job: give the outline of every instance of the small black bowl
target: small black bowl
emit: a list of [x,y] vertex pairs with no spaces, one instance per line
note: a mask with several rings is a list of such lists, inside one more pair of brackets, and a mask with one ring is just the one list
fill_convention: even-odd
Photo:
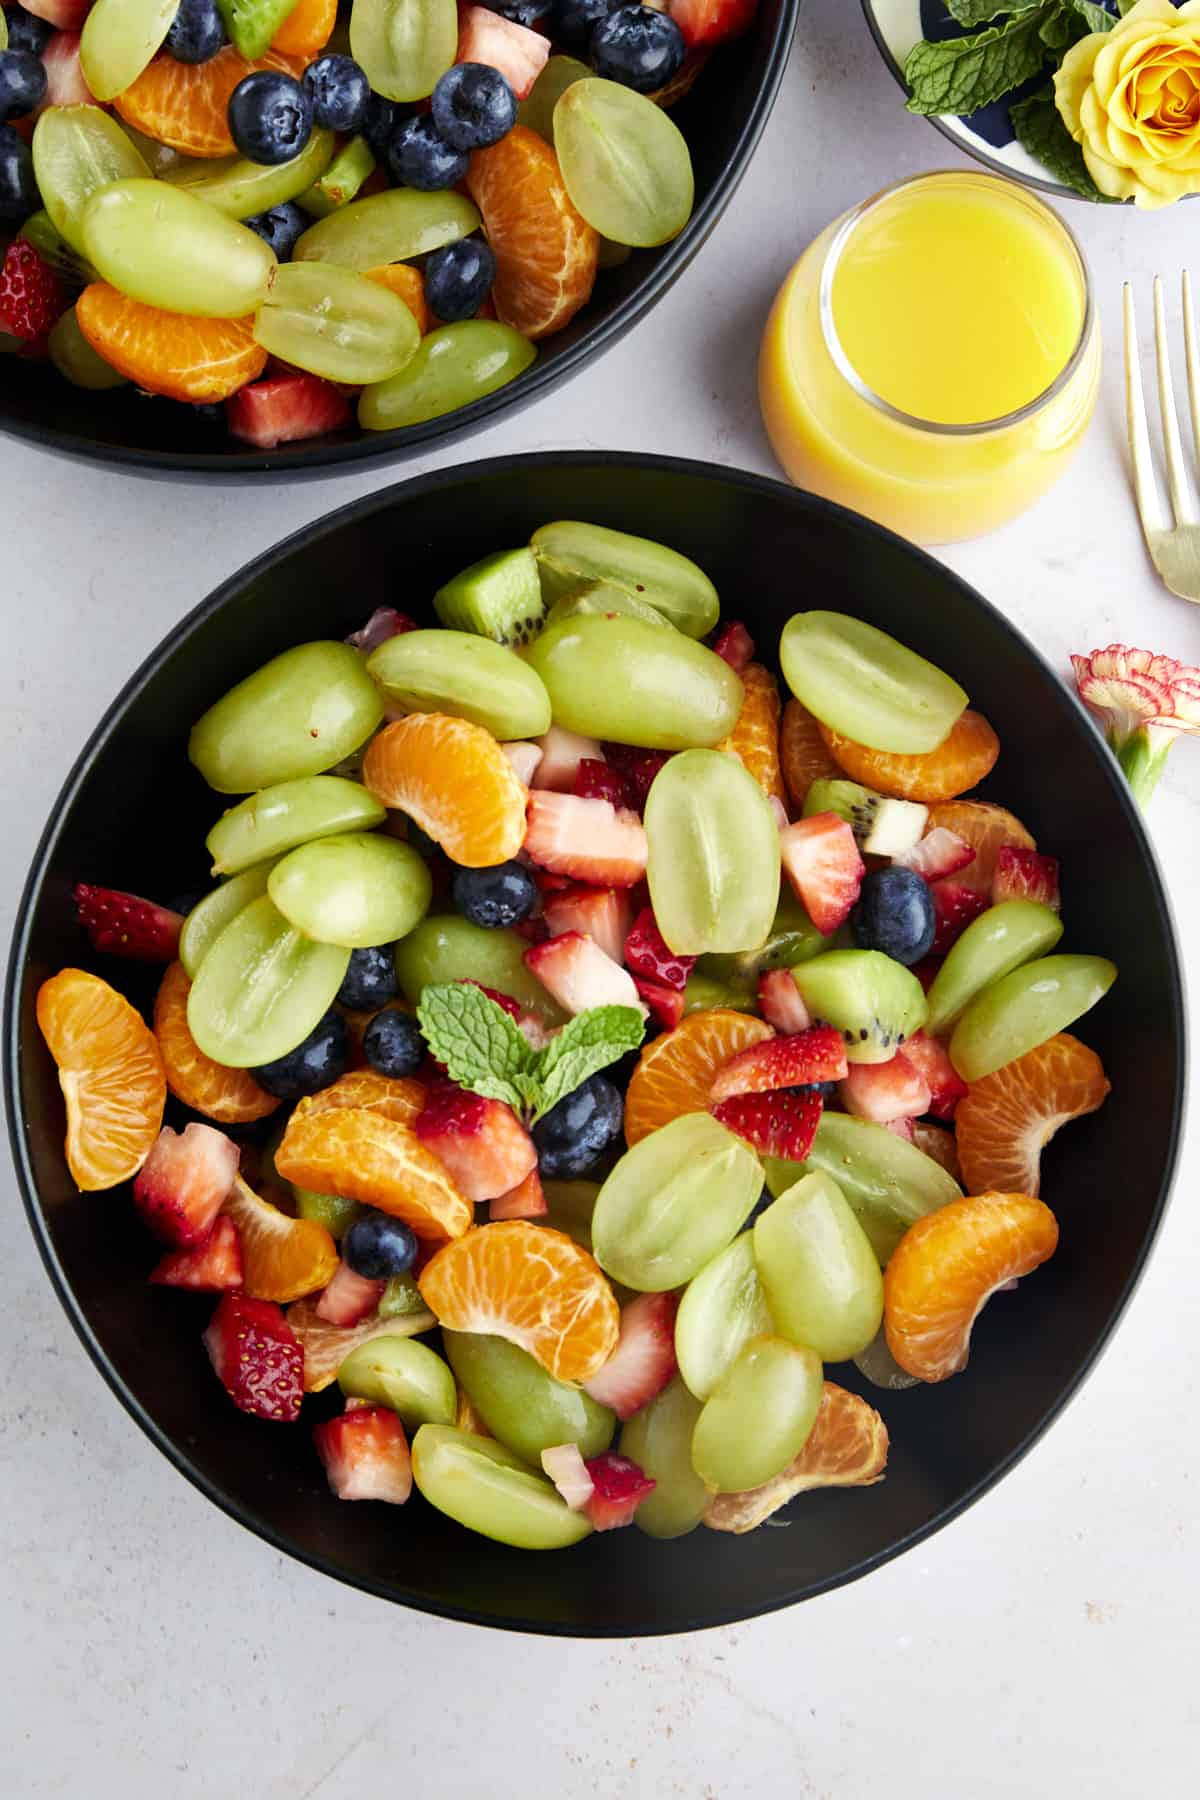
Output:
[[[1177,952],[1163,886],[1142,822],[1112,758],[1071,693],[1002,615],[932,558],[856,515],[775,482],[692,463],[618,454],[528,456],[433,474],[346,507],[256,560],[199,607],[144,664],[103,718],[61,794],[36,855],[16,923],[6,1004],[4,1080],[14,1155],[33,1232],[68,1316],[110,1386],[160,1449],[214,1502],[275,1546],[335,1578],[426,1611],[497,1626],[579,1636],[640,1636],[723,1624],[784,1606],[861,1576],[946,1523],[1014,1466],[1079,1386],[1107,1340],[1141,1272],[1164,1208],[1179,1141],[1185,1071],[1184,1016]],[[74,924],[69,889],[77,877],[163,896],[204,883],[202,836],[222,805],[189,769],[183,749],[189,724],[230,685],[288,645],[353,630],[377,604],[412,604],[472,558],[519,541],[553,517],[581,517],[665,540],[695,558],[715,579],[727,616],[742,616],[767,654],[792,611],[812,604],[848,610],[882,626],[956,675],[999,732],[1004,754],[985,791],[1019,814],[1061,860],[1069,945],[1112,956],[1121,976],[1080,1032],[1101,1053],[1114,1090],[1103,1110],[1065,1130],[1045,1155],[1045,1191],[1063,1226],[1060,1250],[1047,1266],[981,1315],[969,1372],[934,1388],[886,1394],[863,1384],[850,1364],[832,1372],[880,1406],[892,1436],[886,1483],[866,1490],[815,1492],[795,1502],[795,1526],[737,1538],[705,1531],[662,1544],[629,1529],[554,1555],[521,1554],[460,1531],[415,1496],[404,1512],[338,1503],[328,1493],[305,1426],[267,1426],[236,1412],[209,1371],[198,1339],[211,1302],[143,1283],[154,1254],[124,1197],[77,1194],[63,1160],[64,1115],[55,1072],[34,1021],[38,984],[65,963],[96,968],[146,1004],[157,976],[92,956]]]
[[760,0],[755,19],[744,38],[717,48],[692,90],[670,113],[688,140],[695,174],[695,210],[683,232],[665,247],[635,251],[623,265],[600,273],[593,297],[566,329],[540,345],[537,359],[520,378],[482,400],[432,421],[390,432],[361,431],[356,424],[323,437],[261,451],[230,438],[221,416],[211,417],[185,405],[146,396],[129,387],[96,394],[72,387],[46,365],[5,356],[0,391],[0,430],[62,454],[148,476],[231,479],[249,476],[315,475],[393,461],[476,430],[556,389],[621,337],[657,303],[704,244],[745,174],[778,92],[794,36],[801,0]]

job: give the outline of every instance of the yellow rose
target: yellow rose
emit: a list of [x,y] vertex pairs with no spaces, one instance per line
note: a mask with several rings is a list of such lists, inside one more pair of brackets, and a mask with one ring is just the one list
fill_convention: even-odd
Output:
[[1157,208],[1200,189],[1200,0],[1191,0],[1177,9],[1170,0],[1140,0],[1109,32],[1087,35],[1068,51],[1054,79],[1056,105],[1073,138],[1080,144],[1086,165],[1098,189],[1109,197],[1133,200],[1141,208]]

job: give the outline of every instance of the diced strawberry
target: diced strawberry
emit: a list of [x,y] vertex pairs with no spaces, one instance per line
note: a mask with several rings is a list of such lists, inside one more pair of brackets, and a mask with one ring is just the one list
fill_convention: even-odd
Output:
[[995,904],[1014,899],[1024,899],[1042,904],[1057,912],[1060,908],[1059,869],[1058,859],[1021,847],[1005,845],[998,852],[991,890],[991,903]]
[[623,1422],[656,1397],[675,1375],[677,1367],[673,1335],[678,1301],[673,1293],[643,1293],[622,1308],[619,1340],[616,1349],[600,1370],[582,1385],[595,1401],[612,1409]]
[[758,1007],[763,1019],[782,1035],[793,1035],[807,1030],[812,1022],[810,1013],[797,987],[790,968],[767,971],[758,978]]
[[492,1199],[489,1206],[489,1221],[536,1218],[545,1214],[548,1208],[539,1173],[536,1166],[519,1184],[508,1192]]
[[584,758],[578,764],[574,775],[573,791],[578,797],[607,799],[617,810],[630,807],[629,791],[623,776],[606,762],[591,758]]
[[522,785],[529,787],[543,758],[543,752],[538,744],[521,740],[501,743],[501,748],[508,759]]
[[461,1192],[471,1202],[490,1201],[508,1193],[521,1184],[538,1163],[535,1145],[509,1105],[504,1102],[470,1093],[447,1081],[430,1091],[414,1127],[417,1136],[442,1163]]
[[724,660],[740,675],[747,665],[754,658],[755,645],[744,624],[737,619],[722,627],[712,644],[713,652]]
[[523,960],[563,1009],[575,1015],[601,1005],[633,1006],[645,1016],[633,978],[592,939],[577,931],[569,931],[525,950]]
[[697,960],[696,956],[677,954],[669,948],[661,934],[652,907],[645,907],[639,913],[624,942],[623,949],[624,961],[634,973],[680,990],[684,989]]
[[930,1090],[919,1068],[902,1055],[898,1054],[885,1063],[851,1065],[840,1086],[839,1093],[845,1110],[852,1115],[882,1124],[896,1119],[918,1117],[929,1110]]
[[220,1215],[216,1220],[207,1236],[190,1248],[169,1252],[157,1264],[148,1279],[153,1284],[217,1292],[241,1288],[244,1277],[243,1262],[237,1230],[231,1217]]
[[685,996],[683,991],[647,977],[635,974],[634,983],[641,1000],[648,1009],[651,1017],[663,1030],[672,1030],[682,1019],[685,1006]]
[[942,965],[942,958],[931,955],[924,958],[919,962],[911,966],[911,971],[917,978],[924,992],[928,993]]
[[621,962],[633,912],[628,889],[598,888],[572,886],[546,899],[543,915],[548,932],[553,937],[568,931],[579,931],[590,937],[617,963]]
[[95,0],[29,0],[23,1],[23,10],[62,30],[71,31],[81,31],[84,22]]
[[302,1348],[278,1304],[230,1292],[221,1298],[202,1337],[214,1369],[238,1409],[258,1417],[289,1422],[299,1418],[303,1396],[304,1357]]
[[817,1025],[790,1036],[773,1037],[749,1046],[729,1060],[717,1073],[710,1091],[710,1104],[744,1093],[771,1091],[844,1078],[848,1068],[843,1037],[837,1029],[829,1025]]
[[934,905],[936,928],[931,956],[943,958],[969,924],[991,904],[988,897],[958,881],[948,878],[929,884]]
[[497,69],[503,74],[518,99],[526,99],[549,57],[551,48],[549,39],[482,6],[460,7],[459,18],[459,35],[456,59],[457,63],[482,63]]
[[939,826],[930,831],[911,848],[894,856],[892,862],[912,869],[930,883],[956,873],[975,860],[975,850],[967,841],[948,828]]
[[954,1068],[945,1045],[922,1030],[913,1034],[902,1046],[899,1055],[917,1070],[929,1089],[930,1101],[925,1109],[939,1119],[953,1119],[958,1102],[968,1093],[967,1085]]
[[164,963],[173,961],[178,953],[179,938],[184,920],[182,915],[136,895],[76,882],[73,895],[78,920],[96,950],[130,959]]
[[823,1109],[822,1096],[816,1091],[777,1090],[772,1092],[740,1094],[714,1104],[711,1109],[716,1120],[749,1143],[759,1154],[802,1162],[811,1150]]
[[631,887],[644,875],[647,862],[646,833],[634,812],[618,812],[606,799],[583,799],[559,792],[530,791],[524,847],[531,860],[556,875],[565,875],[585,884],[603,887]]
[[348,424],[351,418],[350,400],[333,384],[305,372],[249,383],[237,391],[225,403],[226,422],[231,435],[261,449],[320,436]]
[[77,30],[59,30],[51,37],[41,54],[47,77],[47,89],[39,110],[40,115],[47,107],[97,103],[83,73],[80,58],[80,45],[81,33]]
[[557,875],[536,866],[530,865],[543,902],[548,896],[563,892],[577,884],[572,882],[571,878],[565,875]]
[[348,636],[345,641],[368,654],[393,637],[418,629],[416,622],[408,616],[390,607],[380,607],[375,609],[363,627]]
[[633,807],[640,813],[644,810],[646,799],[654,779],[673,753],[665,751],[647,750],[606,741],[603,746],[603,752],[608,761],[619,769],[627,782]]
[[369,1406],[352,1408],[337,1417],[313,1426],[313,1440],[332,1491],[340,1500],[376,1500],[403,1505],[413,1490],[411,1458],[407,1439],[399,1416],[387,1406]]
[[752,21],[757,9],[757,0],[671,0],[667,10],[678,26],[690,50],[726,41],[742,34]]
[[477,988],[496,1004],[500,1006],[510,1017],[519,1022],[523,1016],[520,1004],[510,996],[477,981],[473,978],[460,978],[461,985],[469,985]]
[[656,1483],[632,1460],[611,1452],[606,1452],[587,1460],[585,1466],[593,1485],[593,1492],[584,1508],[596,1531],[605,1531],[630,1524],[640,1504],[654,1491]]
[[238,1172],[239,1148],[230,1138],[213,1126],[192,1121],[181,1134],[164,1126],[133,1184],[133,1200],[146,1225],[164,1242],[181,1247],[197,1244],[208,1235]]
[[537,789],[569,794],[574,792],[576,771],[583,761],[604,761],[598,740],[568,731],[562,727],[553,725],[537,742],[542,753],[541,760],[531,785]]
[[915,1121],[910,1116],[887,1121],[883,1126],[887,1131],[907,1142],[913,1142],[915,1133]]
[[554,1483],[561,1497],[569,1508],[578,1511],[583,1509],[593,1494],[594,1486],[577,1444],[571,1443],[546,1448],[541,1454],[541,1461],[544,1472]]
[[865,868],[850,825],[831,811],[794,821],[779,833],[784,872],[796,896],[805,907],[816,929],[830,935],[845,921],[858,897]]
[[555,1034],[538,1014],[528,1011],[521,1014],[517,1024],[532,1049],[539,1051],[544,1048]]
[[319,1298],[315,1310],[318,1317],[335,1326],[346,1327],[356,1325],[376,1310],[386,1284],[383,1280],[370,1280],[358,1274],[343,1259]]
[[32,244],[22,238],[14,238],[7,248],[0,266],[0,330],[31,345],[40,344],[67,305],[67,298],[57,277]]

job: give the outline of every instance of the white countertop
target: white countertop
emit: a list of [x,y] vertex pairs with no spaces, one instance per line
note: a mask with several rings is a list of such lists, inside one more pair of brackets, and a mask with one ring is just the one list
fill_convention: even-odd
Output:
[[[37,1259],[10,1182],[0,1346],[6,1604],[0,1616],[0,1789],[13,1800],[69,1795],[75,1800],[355,1800],[361,1795],[626,1798],[996,1800],[1079,1791],[1093,1800],[1183,1800],[1197,1781],[1200,1540],[1195,1320],[1200,1281],[1200,1143],[1194,1128],[1151,1268],[1106,1357],[1065,1416],[1002,1486],[938,1536],[863,1582],[763,1621],[678,1639],[612,1644],[511,1639],[389,1608],[286,1561],[216,1511],[168,1466],[109,1394],[67,1325]],[[520,450],[617,447],[675,453],[773,473],[753,394],[754,353],[769,301],[789,262],[828,219],[891,177],[957,161],[951,146],[906,112],[853,0],[807,0],[800,39],[753,167],[708,245],[656,314],[564,391],[490,432],[421,462],[282,489],[166,486],[88,470],[0,439],[6,642],[0,677],[0,761],[7,770],[0,924],[6,936],[35,838],[74,757],[110,697],[179,616],[249,557],[322,512],[423,468]],[[1166,594],[1146,562],[1123,469],[1119,282],[1135,278],[1148,324],[1150,274],[1176,275],[1197,239],[1191,206],[1155,215],[1071,205],[1069,216],[1092,262],[1109,349],[1099,411],[1081,455],[1059,488],[1015,525],[945,558],[1010,615],[1054,661],[1118,638],[1200,663],[1200,612]],[[1178,744],[1150,816],[1181,926],[1195,918],[1200,879],[1200,743]]]

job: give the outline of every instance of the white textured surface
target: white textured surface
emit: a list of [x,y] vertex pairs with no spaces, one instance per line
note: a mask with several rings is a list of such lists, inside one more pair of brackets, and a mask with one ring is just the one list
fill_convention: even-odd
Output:
[[[5,1591],[0,1617],[0,1789],[13,1800],[71,1795],[73,1800],[348,1800],[359,1795],[632,1797],[994,1800],[1077,1792],[1096,1800],[1193,1795],[1197,1771],[1200,1546],[1195,1311],[1200,1282],[1199,1163],[1194,1134],[1152,1267],[1112,1348],[1068,1414],[1000,1488],[934,1540],[860,1584],[762,1622],[683,1639],[609,1646],[508,1639],[392,1610],[281,1559],[215,1511],[171,1470],[112,1399],[70,1333],[33,1252],[10,1185],[0,1352]],[[832,216],[891,176],[951,161],[954,152],[921,121],[908,118],[852,0],[808,0],[802,35],[758,157],[723,224],[665,305],[591,372],[532,412],[429,463],[554,447],[641,447],[770,471],[751,382],[756,342],[773,289],[800,248]],[[88,471],[0,442],[0,512],[7,538],[0,739],[5,778],[4,926],[43,818],[85,735],[135,664],[205,591],[288,530],[392,478],[379,472],[281,490],[168,487]],[[1200,662],[1200,615],[1159,588],[1144,559],[1121,463],[1118,280],[1178,269],[1196,235],[1191,207],[1154,216],[1072,208],[1097,278],[1110,353],[1099,413],[1080,460],[1059,489],[1015,526],[946,558],[1021,624],[1052,659],[1118,637]],[[1152,817],[1181,924],[1194,922],[1200,881],[1200,745],[1179,745]]]

